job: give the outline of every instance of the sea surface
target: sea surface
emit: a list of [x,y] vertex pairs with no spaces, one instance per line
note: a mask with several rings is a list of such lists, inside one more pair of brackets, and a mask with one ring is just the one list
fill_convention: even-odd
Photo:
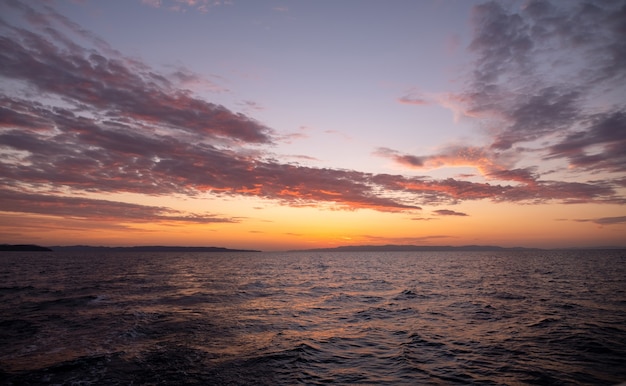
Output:
[[434,252],[214,253],[123,253],[94,254],[29,252],[7,252],[0,254],[0,385],[157,385],[180,384],[217,385],[315,385],[319,384],[446,385],[614,385],[626,381],[626,251],[597,251]]

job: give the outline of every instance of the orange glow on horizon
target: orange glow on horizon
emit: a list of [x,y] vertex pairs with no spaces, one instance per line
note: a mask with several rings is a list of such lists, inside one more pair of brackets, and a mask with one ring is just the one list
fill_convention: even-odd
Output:
[[[16,243],[35,243],[46,246],[84,244],[117,246],[154,245],[218,246],[236,249],[257,249],[271,251],[333,247],[345,245],[373,245],[396,244],[429,245],[464,245],[473,244],[554,248],[589,244],[602,245],[620,245],[622,234],[618,226],[612,233],[600,225],[568,220],[569,208],[561,205],[533,205],[512,207],[506,204],[492,204],[478,201],[453,208],[455,213],[468,213],[464,216],[450,215],[438,215],[433,207],[413,212],[380,212],[368,209],[350,210],[333,210],[310,207],[292,208],[281,206],[268,206],[244,222],[224,223],[186,224],[182,226],[180,222],[162,221],[151,223],[121,223],[104,219],[96,223],[80,219],[30,215],[20,217],[20,226],[10,229],[6,226],[0,227],[0,234],[21,234]],[[577,214],[590,217],[598,216],[597,208],[592,205],[578,205]],[[611,208],[607,206],[604,215],[611,216]],[[538,221],[537,218],[546,218],[547,213],[549,220]],[[6,219],[16,214],[5,213]],[[250,200],[250,205],[257,205],[255,200]],[[251,210],[243,206],[242,213]],[[501,213],[506,206],[506,216]]]

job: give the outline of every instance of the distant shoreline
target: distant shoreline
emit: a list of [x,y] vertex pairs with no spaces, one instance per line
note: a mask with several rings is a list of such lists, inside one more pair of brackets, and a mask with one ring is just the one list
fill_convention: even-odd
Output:
[[31,244],[0,244],[0,251],[33,251],[48,252],[53,251],[49,248]]
[[548,251],[569,250],[573,251],[578,250],[624,250],[626,247],[612,246],[560,248],[541,248],[519,247],[505,247],[486,245],[445,246],[404,245],[359,245],[355,246],[342,246],[331,248],[321,248],[297,250],[291,250],[287,252],[416,252],[459,251],[480,251],[484,252],[495,251]]
[[301,250],[294,250],[290,252],[392,252],[396,251],[403,252],[423,251],[427,252],[444,251],[537,251],[542,250],[541,248],[507,247],[482,245],[448,246],[399,245],[359,245],[355,246],[342,246],[331,248],[321,248]]
[[220,247],[194,247],[172,246],[141,246],[119,247],[93,246],[82,245],[66,246],[57,246],[47,247],[31,244],[0,244],[0,251],[18,251],[41,252],[130,252],[262,252],[258,250],[236,249],[232,249]]
[[262,252],[258,250],[236,249],[232,249],[220,247],[195,247],[173,246],[141,246],[119,247],[91,246],[78,245],[74,246],[54,246],[49,248],[56,252]]
[[[488,245],[447,246],[443,245],[430,246],[424,245],[351,245],[328,248],[298,249],[275,252],[436,252],[457,251],[464,252],[528,251],[542,251],[561,250],[565,251],[588,250],[626,250],[626,247],[614,246],[581,247],[575,248],[540,248],[518,247],[504,247]],[[55,252],[206,252],[236,252],[240,253],[255,252],[264,252],[260,250],[240,249],[233,249],[221,247],[172,246],[138,246],[116,247],[82,245],[45,247],[32,244],[0,244],[0,252],[5,251]]]

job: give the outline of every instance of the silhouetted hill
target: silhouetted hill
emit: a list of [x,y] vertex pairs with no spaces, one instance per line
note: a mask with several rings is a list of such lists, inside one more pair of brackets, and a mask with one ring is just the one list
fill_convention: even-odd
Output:
[[232,249],[217,247],[193,247],[171,246],[142,246],[120,247],[88,246],[82,245],[78,245],[74,246],[54,246],[50,248],[56,252],[260,252],[256,250]]
[[49,248],[30,244],[20,244],[16,245],[4,244],[0,244],[0,251],[53,251]]
[[506,251],[541,250],[536,248],[511,247],[511,248],[495,246],[474,245],[460,246],[430,246],[408,245],[362,245],[358,246],[343,246],[332,248],[323,248],[300,250],[307,252],[374,252],[407,251]]

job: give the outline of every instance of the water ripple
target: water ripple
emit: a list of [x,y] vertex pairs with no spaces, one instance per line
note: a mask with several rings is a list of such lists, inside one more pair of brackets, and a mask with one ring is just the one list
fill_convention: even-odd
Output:
[[487,385],[554,384],[614,385],[626,379],[626,257],[622,251],[582,252],[431,253],[221,254],[114,254],[99,256],[48,254],[1,254],[0,261],[5,270],[0,288],[0,384],[220,384],[240,385],[345,384],[483,384]]

